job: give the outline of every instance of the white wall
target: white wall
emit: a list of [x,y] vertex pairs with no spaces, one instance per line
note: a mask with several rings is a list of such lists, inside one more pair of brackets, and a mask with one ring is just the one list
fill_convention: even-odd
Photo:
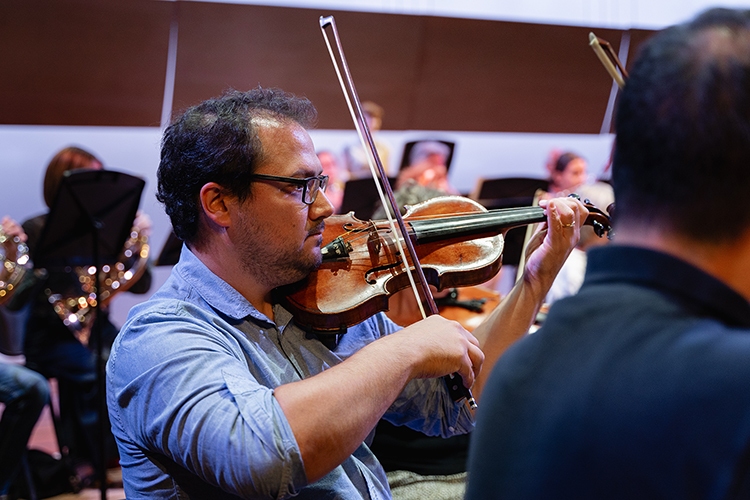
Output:
[[658,29],[687,20],[708,7],[719,6],[738,8],[750,8],[749,0],[637,0],[531,0],[515,1],[493,0],[362,0],[197,0],[245,4],[255,4],[339,10],[471,18],[594,27]]
[[[163,246],[171,229],[169,221],[155,197],[156,171],[158,166],[161,128],[16,126],[0,126],[0,174],[2,189],[0,200],[0,216],[8,214],[20,222],[46,211],[42,195],[42,180],[47,163],[57,151],[69,145],[79,145],[102,159],[108,169],[121,171],[144,178],[147,182],[140,206],[153,219],[152,254],[155,258]],[[544,165],[549,151],[554,148],[575,150],[589,160],[592,177],[598,176],[609,157],[612,139],[610,135],[571,135],[405,131],[401,132],[384,131],[377,137],[391,147],[393,162],[399,162],[403,145],[410,140],[429,138],[451,140],[457,143],[450,178],[452,184],[461,192],[470,192],[480,177],[492,178],[512,176],[545,177]],[[314,130],[310,133],[318,149],[341,151],[345,146],[358,140],[354,131]],[[132,305],[145,297],[122,293],[113,303],[113,319],[120,324]],[[163,283],[169,269],[156,269],[156,285]]]

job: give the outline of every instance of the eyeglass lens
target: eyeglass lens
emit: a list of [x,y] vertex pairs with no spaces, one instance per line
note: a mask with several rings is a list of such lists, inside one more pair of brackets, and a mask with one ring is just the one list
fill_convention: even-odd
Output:
[[303,202],[307,204],[311,204],[315,202],[319,190],[325,191],[328,183],[328,176],[321,176],[309,178],[305,188],[304,198]]

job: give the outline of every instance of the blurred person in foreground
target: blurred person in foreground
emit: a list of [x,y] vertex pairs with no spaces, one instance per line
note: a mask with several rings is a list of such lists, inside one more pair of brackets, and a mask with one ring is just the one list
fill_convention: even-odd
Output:
[[750,184],[750,11],[713,9],[690,22],[661,31],[643,45],[620,98],[616,120],[617,132],[613,174],[616,205],[614,244],[590,251],[585,281],[578,294],[554,304],[543,327],[507,350],[489,378],[471,442],[467,499],[509,498],[518,499],[746,498],[750,497],[750,218],[745,199]]

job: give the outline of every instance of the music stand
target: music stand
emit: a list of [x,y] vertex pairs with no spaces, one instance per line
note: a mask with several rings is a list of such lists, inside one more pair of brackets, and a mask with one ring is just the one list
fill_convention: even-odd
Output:
[[[512,177],[510,178],[478,179],[476,186],[470,197],[490,210],[494,209],[532,206],[536,190],[546,190],[549,184],[549,180],[537,178]],[[503,255],[503,265],[512,266],[520,266],[526,232],[526,228],[520,227],[509,230],[505,235]]]
[[[131,230],[145,183],[143,179],[116,171],[79,169],[65,172],[38,242],[33,251],[32,257],[36,267],[45,268],[51,271],[63,271],[74,266],[94,266],[98,271],[104,264],[115,264]],[[98,394],[99,474],[102,500],[106,500],[106,453],[104,424],[106,413],[103,354],[99,301],[97,296],[94,308],[95,317],[91,337],[96,344],[96,373]],[[99,272],[96,271],[96,292],[100,291]]]
[[[342,203],[339,211],[343,214],[353,211],[358,219],[365,221],[369,220],[380,204],[380,198],[372,178],[359,179],[349,180],[345,185]],[[396,178],[389,177],[388,180],[392,188],[395,186]]]

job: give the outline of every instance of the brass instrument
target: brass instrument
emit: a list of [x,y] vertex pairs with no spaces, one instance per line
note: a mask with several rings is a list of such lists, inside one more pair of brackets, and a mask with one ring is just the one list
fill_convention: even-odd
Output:
[[15,291],[19,283],[27,270],[27,266],[29,262],[28,248],[26,244],[21,241],[19,237],[6,234],[0,226],[0,261],[2,261],[2,267],[0,267],[0,305],[9,299]]
[[63,322],[83,345],[88,346],[94,317],[93,311],[99,299],[99,307],[105,306],[117,293],[128,290],[145,273],[149,252],[148,237],[142,234],[139,228],[134,226],[115,265],[103,265],[99,275],[101,288],[97,298],[95,274],[97,269],[93,266],[80,266],[73,269],[76,280],[64,293],[57,293],[47,288],[45,292],[55,311]]

